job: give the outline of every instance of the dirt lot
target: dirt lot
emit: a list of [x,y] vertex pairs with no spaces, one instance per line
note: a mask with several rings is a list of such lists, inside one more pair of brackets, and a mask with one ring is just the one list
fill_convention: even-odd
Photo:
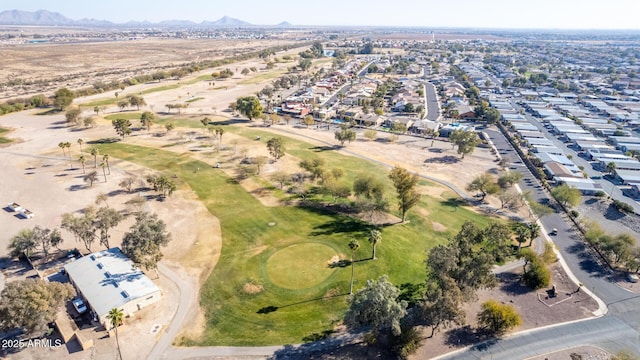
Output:
[[0,79],[13,79],[39,83],[31,85],[4,87],[0,81],[0,100],[40,93],[52,93],[63,84],[71,89],[91,86],[98,81],[107,82],[124,79],[134,76],[177,67],[184,64],[226,57],[289,43],[289,40],[235,40],[169,39],[148,38],[139,40],[70,43],[6,45],[0,47],[3,55],[0,59]]

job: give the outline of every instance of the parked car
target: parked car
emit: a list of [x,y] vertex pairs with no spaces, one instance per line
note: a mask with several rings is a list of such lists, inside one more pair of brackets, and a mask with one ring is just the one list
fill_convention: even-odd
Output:
[[19,214],[24,218],[27,219],[33,218],[35,214],[31,211],[27,209],[22,209]]
[[628,272],[627,279],[628,281],[632,283],[638,283],[639,279],[639,276],[637,274],[629,273]]
[[555,228],[553,228],[551,232],[550,233],[550,234],[555,236],[556,235],[558,234],[558,230]]
[[19,212],[23,209],[22,206],[15,202],[11,202],[7,207],[10,211],[15,212]]
[[82,313],[86,312],[87,308],[83,300],[79,298],[72,300],[72,303],[75,309],[79,314],[84,314]]

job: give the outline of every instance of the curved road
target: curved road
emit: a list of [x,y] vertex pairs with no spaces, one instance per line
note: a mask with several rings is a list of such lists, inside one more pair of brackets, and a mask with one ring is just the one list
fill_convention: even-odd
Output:
[[[599,263],[598,257],[591,253],[561,214],[555,213],[544,217],[541,221],[546,229],[558,228],[558,235],[554,237],[554,242],[569,268],[585,287],[597,295],[608,306],[608,313],[601,317],[536,329],[515,334],[502,339],[494,339],[451,354],[438,357],[438,359],[519,359],[542,355],[581,345],[594,345],[609,351],[630,350],[640,356],[640,295],[629,292],[615,284],[615,275]],[[536,201],[545,199],[546,195],[526,167],[518,160],[512,164],[511,169],[520,171],[526,176],[520,184],[524,191],[529,190]],[[520,159],[501,132],[494,130],[486,130],[502,156],[509,156],[513,159]]]

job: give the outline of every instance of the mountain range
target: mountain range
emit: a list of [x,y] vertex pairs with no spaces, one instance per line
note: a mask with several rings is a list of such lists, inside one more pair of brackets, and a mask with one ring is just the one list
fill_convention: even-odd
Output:
[[[198,23],[186,20],[168,20],[156,23],[145,21],[132,21],[125,23],[114,23],[106,20],[86,19],[76,20],[70,19],[59,13],[45,10],[39,10],[34,12],[17,10],[8,10],[0,12],[0,25],[18,25],[41,26],[67,26],[90,27],[149,27],[153,26],[162,27],[238,27],[255,26],[247,22],[238,19],[225,16],[215,21],[203,21]],[[292,26],[287,22],[283,22],[275,26]]]

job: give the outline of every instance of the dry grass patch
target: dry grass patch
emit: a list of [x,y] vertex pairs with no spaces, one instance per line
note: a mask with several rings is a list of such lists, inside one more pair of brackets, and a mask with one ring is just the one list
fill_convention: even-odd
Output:
[[264,289],[262,285],[253,283],[254,282],[248,282],[243,285],[242,290],[245,293],[251,295],[257,294],[262,292]]
[[434,231],[439,232],[445,232],[447,229],[447,227],[440,223],[436,222],[432,222],[432,224]]

